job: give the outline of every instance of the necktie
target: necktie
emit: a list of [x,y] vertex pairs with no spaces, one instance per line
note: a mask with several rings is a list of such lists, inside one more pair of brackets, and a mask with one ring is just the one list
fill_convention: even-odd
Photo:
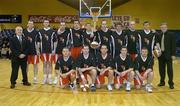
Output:
[[21,45],[22,43],[22,36],[19,36],[19,41]]
[[164,51],[165,50],[164,43],[164,33],[163,33],[161,41],[161,50]]

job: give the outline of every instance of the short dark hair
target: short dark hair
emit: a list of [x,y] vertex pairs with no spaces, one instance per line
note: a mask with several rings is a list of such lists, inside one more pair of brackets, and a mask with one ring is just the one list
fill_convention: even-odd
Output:
[[64,47],[62,50],[66,49],[70,51],[71,50],[67,47]]
[[122,46],[121,49],[122,51],[123,48],[127,49],[127,46]]
[[122,28],[123,26],[123,24],[119,22],[117,23],[115,23],[115,27],[117,27],[119,24]]
[[151,23],[148,21],[144,21],[143,24],[144,25],[148,23],[149,24]]
[[141,50],[148,50],[147,47],[142,47]]
[[89,45],[83,45],[83,48],[88,47],[89,49]]
[[102,46],[105,46],[107,49],[107,45],[103,44],[102,44],[100,48],[102,48]]

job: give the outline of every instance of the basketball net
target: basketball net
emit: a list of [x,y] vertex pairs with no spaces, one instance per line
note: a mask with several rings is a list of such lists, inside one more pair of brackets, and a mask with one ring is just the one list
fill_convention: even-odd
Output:
[[97,21],[98,23],[98,18],[100,15],[100,10],[96,11],[91,10],[90,13],[91,17],[92,15],[93,22],[93,26],[94,30],[93,28],[94,31],[96,29]]

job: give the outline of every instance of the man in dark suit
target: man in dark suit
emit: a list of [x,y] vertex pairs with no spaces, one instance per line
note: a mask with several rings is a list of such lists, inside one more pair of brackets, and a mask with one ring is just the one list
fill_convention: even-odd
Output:
[[162,54],[161,55],[158,59],[159,61],[159,68],[160,80],[160,84],[159,82],[158,86],[165,86],[165,80],[166,66],[167,64],[167,71],[169,79],[168,84],[170,89],[174,89],[173,74],[173,65],[172,61],[175,59],[176,47],[175,35],[171,32],[168,31],[167,25],[166,23],[162,23],[160,27],[161,31],[159,35],[157,37],[158,41],[160,45]]
[[22,82],[23,80],[23,85],[28,86],[32,85],[28,82],[26,67],[27,69],[27,60],[28,48],[27,41],[24,37],[22,31],[23,33],[23,31],[22,27],[18,26],[15,29],[15,33],[16,35],[10,39],[10,48],[12,53],[11,64],[12,69],[11,78],[10,77],[11,84],[10,88],[15,88],[16,81],[18,77],[18,73],[19,67],[21,67],[23,79]]

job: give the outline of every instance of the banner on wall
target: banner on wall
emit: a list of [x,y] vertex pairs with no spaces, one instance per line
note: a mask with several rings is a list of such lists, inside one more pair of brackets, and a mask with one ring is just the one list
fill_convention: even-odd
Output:
[[120,15],[122,16],[118,15],[114,15],[113,17],[112,15],[112,20],[113,24],[121,22],[119,23],[121,23],[125,26],[127,27],[128,26],[131,19],[131,16],[127,15]]
[[29,20],[35,21],[33,22],[36,23],[42,23],[44,19],[45,20],[46,19],[50,21],[50,23],[58,23],[62,21],[65,21],[67,23],[73,23],[74,20],[78,20],[80,18],[76,15],[29,15]]
[[20,15],[0,15],[0,23],[21,23],[22,21],[22,16]]
[[[67,23],[73,23],[74,20],[78,20],[79,18],[79,16],[77,15],[29,15],[29,20],[31,20],[35,22],[36,23],[40,23],[44,22],[42,21],[46,19],[48,20],[52,23],[58,23],[62,21],[65,21]],[[125,15],[114,15],[116,16],[112,16],[112,22],[115,23],[120,22],[124,25],[126,26],[129,25],[129,22],[131,18],[131,16]]]

